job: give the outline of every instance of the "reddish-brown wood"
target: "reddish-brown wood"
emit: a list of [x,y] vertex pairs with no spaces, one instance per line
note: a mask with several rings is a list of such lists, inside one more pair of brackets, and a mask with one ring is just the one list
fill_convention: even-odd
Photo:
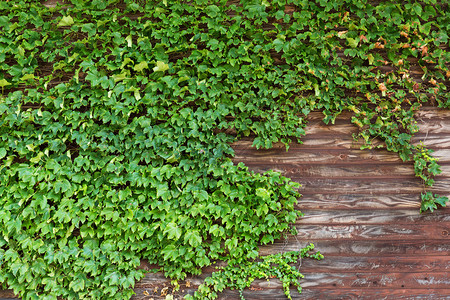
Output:
[[[261,247],[260,255],[298,250],[312,241],[325,257],[322,261],[301,260],[301,270],[306,277],[302,280],[303,291],[301,295],[292,289],[292,298],[300,299],[450,299],[450,208],[440,209],[432,213],[419,214],[420,194],[425,189],[420,179],[415,177],[412,162],[402,162],[397,155],[382,149],[360,150],[362,143],[353,141],[352,133],[358,133],[358,128],[351,123],[349,112],[338,116],[334,125],[323,125],[321,113],[313,112],[308,118],[309,124],[302,144],[292,144],[288,152],[282,144],[278,143],[270,150],[257,150],[252,147],[252,138],[246,138],[234,144],[236,163],[242,161],[254,172],[264,172],[270,169],[276,170],[302,184],[300,191],[303,195],[295,207],[306,214],[295,223],[299,234]],[[413,139],[414,144],[422,141],[435,151],[434,156],[440,158],[442,174],[437,177],[433,191],[450,197],[450,112],[433,108],[425,108],[417,113],[420,131]],[[192,294],[203,281],[214,269],[210,267],[205,269],[203,275],[192,277],[180,282],[180,291],[173,291],[169,281],[160,273],[148,275],[134,286],[136,294],[132,299],[165,299],[165,294],[173,294],[176,300],[188,293]],[[269,281],[259,279],[249,288],[242,293],[246,299],[285,299],[280,281],[273,279]],[[239,299],[239,292],[228,290],[219,295],[219,299]],[[14,297],[10,291],[1,291],[0,298]]]

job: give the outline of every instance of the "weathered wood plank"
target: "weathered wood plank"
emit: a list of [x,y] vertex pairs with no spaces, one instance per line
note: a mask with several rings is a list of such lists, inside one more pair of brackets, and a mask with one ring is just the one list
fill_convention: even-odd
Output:
[[[430,120],[439,119],[450,119],[450,112],[449,110],[436,107],[432,106],[425,106],[415,113],[415,116],[418,120],[418,122],[427,122],[427,124]],[[325,115],[320,111],[314,111],[309,113],[306,119],[311,122],[313,121],[320,122],[322,121]],[[348,121],[354,114],[353,112],[345,111],[336,117],[335,123],[338,123],[339,121],[346,120]]]
[[[314,300],[321,299],[378,299],[395,300],[399,299],[446,300],[450,298],[450,289],[444,289],[410,288],[406,289],[402,288],[398,289],[382,288],[343,288],[335,289],[310,287],[304,289],[300,295],[295,289],[291,289],[291,295],[293,299],[310,299]],[[246,300],[286,300],[282,289],[267,289],[263,290],[252,286],[242,292]],[[131,300],[136,300],[165,299],[165,295],[161,296],[158,292],[154,293],[151,289],[135,289],[136,294]],[[233,290],[228,290],[220,294],[219,300],[233,300],[240,299],[239,291]],[[194,293],[195,289],[189,288],[179,295],[175,294],[174,299],[184,299],[181,295]]]
[[[339,149],[353,149],[358,150],[364,144],[360,141],[355,141],[350,133],[344,133],[337,131],[331,136],[324,135],[320,133],[305,136],[301,138],[302,143],[293,142],[290,144],[289,151],[294,151],[298,149],[314,149],[319,150],[326,149],[330,150]],[[431,149],[450,148],[450,138],[449,134],[437,134],[417,133],[412,139],[412,143],[415,144],[422,142]],[[237,151],[245,150],[262,151],[252,147],[253,138],[248,137],[240,140],[232,144],[233,148]],[[283,143],[275,143],[272,147],[283,150],[281,151],[287,151]],[[382,145],[381,141],[375,139],[373,143],[375,145]]]
[[450,270],[450,256],[444,256],[412,257],[409,256],[405,257],[394,256],[396,257],[381,257],[377,256],[373,257],[365,257],[331,256],[320,261],[318,261],[307,259],[302,260],[300,270],[305,273],[328,273],[335,272],[339,273],[348,272],[352,273],[357,272],[368,272],[372,273],[379,272],[384,274],[394,271],[399,273],[404,272],[412,273],[429,272],[445,272]]
[[12,292],[14,291],[9,289],[7,290],[0,290],[0,300],[14,299],[18,299],[18,297]]
[[[354,288],[347,289],[339,288],[341,289],[313,288],[308,288],[303,290],[302,294],[293,298],[296,299],[353,299],[372,299],[395,300],[402,299],[440,300],[449,299],[450,295],[450,289],[408,288],[409,289],[400,288],[402,289],[380,288]],[[257,299],[249,293],[249,297],[246,297],[246,300]],[[283,299],[281,294],[278,298],[271,298],[274,299]]]
[[400,225],[394,224],[370,225],[309,225],[301,224],[295,225],[298,231],[297,238],[303,240],[315,241],[322,240],[340,239],[357,240],[373,239],[382,240],[398,240],[402,239],[406,240],[425,239],[446,239],[448,243],[450,240],[449,235],[450,223],[446,222],[444,223],[424,225],[420,224],[408,224]]
[[[340,273],[353,273],[357,272],[368,273],[388,273],[395,269],[395,272],[412,272],[416,273],[427,272],[444,272],[450,270],[450,256],[425,256],[421,257],[401,256],[385,256],[387,257],[371,256],[366,257],[364,256],[327,256],[319,261],[308,259],[303,259],[296,265],[300,269],[302,273],[331,273],[335,272]],[[162,273],[150,273],[136,285],[140,287],[150,286],[159,281],[169,284],[170,280],[165,278]],[[213,267],[208,267],[203,269],[203,274],[200,276],[188,276],[189,285],[198,285],[208,276],[217,269]],[[180,284],[185,284],[185,281],[181,281]]]
[[[356,178],[354,179],[341,179],[331,178],[327,179],[317,178],[294,178],[291,180],[301,183],[302,185],[300,192],[305,195],[321,193],[322,194],[341,194],[364,193],[370,195],[403,194],[411,193],[412,194],[419,194],[424,191],[424,185],[418,178],[408,179],[394,179],[380,178],[364,179],[360,180]],[[443,195],[444,196],[450,196],[450,179],[444,178],[443,179],[437,178],[433,186],[432,191]]]
[[366,240],[355,240],[351,241],[345,240],[318,240],[300,239],[293,236],[288,236],[286,240],[277,240],[274,244],[262,246],[260,250],[260,255],[265,255],[287,251],[298,251],[312,241],[316,247],[315,249],[323,253],[326,257],[337,256],[347,256],[351,257],[370,256],[377,256],[381,257],[390,256],[408,256],[412,257],[431,256],[446,256],[450,255],[450,244],[448,241],[448,236],[434,239],[424,237],[414,240],[405,239],[393,240],[382,240],[378,239]]
[[[309,299],[313,300],[322,299],[380,299],[393,300],[402,299],[441,300],[447,300],[450,296],[450,289],[413,289],[367,288],[347,288],[331,289],[308,288],[303,290],[299,295],[296,290],[291,290],[291,295],[293,299]],[[246,300],[286,300],[282,289],[275,289],[259,290],[252,286],[251,289],[244,289],[243,294]],[[165,299],[165,296],[162,296],[158,293],[153,294],[152,290],[146,289],[136,289],[136,295],[131,299],[136,300],[146,300],[155,299],[153,300]],[[220,294],[220,300],[234,300],[239,299],[240,295],[238,291],[232,291],[228,290]],[[192,294],[196,289],[186,289],[184,294],[188,293]],[[174,299],[182,299],[182,296],[175,296]],[[148,296],[144,293],[150,294]]]
[[[369,288],[373,287],[386,288],[415,288],[422,289],[427,288],[446,289],[450,284],[450,279],[447,272],[422,272],[418,273],[412,272],[380,272],[382,273],[373,272],[369,273],[365,272],[325,273],[314,271],[311,273],[303,272],[304,278],[300,281],[304,289],[319,287],[320,289],[329,288]],[[145,288],[150,289],[156,286],[167,286],[170,281],[161,276],[156,276],[152,274],[145,277],[135,288]],[[283,284],[277,279],[272,279],[268,280],[255,280],[251,287],[258,290],[261,289],[265,290],[272,289],[281,289]],[[204,281],[196,277],[189,280],[189,286],[195,288]]]
[[[322,122],[323,116],[322,112],[311,112],[307,118],[308,123],[305,129],[305,136],[301,139],[305,145],[312,143],[317,139],[324,139],[324,141],[334,138],[343,139],[354,147],[358,147],[362,144],[354,141],[351,134],[358,133],[360,129],[350,121],[352,114],[348,112],[343,113],[337,117],[335,123],[327,125]],[[419,111],[416,115],[418,122],[419,131],[413,140],[416,144],[420,141],[434,138],[445,137],[450,133],[450,114],[448,110],[439,110],[434,108]],[[251,147],[253,139],[250,137],[235,143],[237,148],[244,147]],[[280,143],[274,146],[284,148],[284,146]],[[292,143],[291,147],[295,147],[296,143]],[[432,144],[427,145],[432,147]]]
[[[243,162],[250,165],[265,164],[289,164],[294,165],[299,163],[318,164],[361,164],[365,165],[372,164],[384,164],[393,163],[395,164],[404,163],[398,156],[396,153],[389,152],[381,149],[365,150],[344,149],[340,150],[334,149],[324,149],[319,151],[312,149],[298,149],[286,152],[283,148],[273,148],[268,150],[238,149],[235,150],[234,162]],[[440,164],[450,163],[450,149],[437,149],[432,155],[438,159]],[[405,163],[407,165],[412,163]]]
[[305,224],[306,225],[326,224],[331,225],[337,224],[341,225],[346,224],[401,224],[433,224],[445,222],[450,222],[450,207],[448,208],[441,209],[431,213],[424,213],[420,214],[418,210],[414,209],[401,209],[395,210],[391,209],[383,210],[354,209],[348,210],[324,210],[320,209],[316,210],[307,209],[301,210],[304,214],[304,216],[299,218],[296,224],[299,225]]
[[374,195],[358,193],[338,194],[319,194],[320,190],[315,193],[305,194],[300,198],[298,203],[297,208],[301,210],[310,209],[375,209],[398,208],[411,208],[418,212],[420,207],[420,194],[417,193],[413,194],[383,194],[374,196]]
[[[448,272],[402,273],[388,272],[390,273],[373,273],[369,274],[365,273],[335,273],[331,274],[323,273],[304,273],[305,277],[302,284],[304,288],[311,287],[331,288],[336,287],[350,288],[353,287],[378,287],[401,288],[448,288],[450,285],[450,278]],[[266,282],[260,284],[266,288],[267,283]]]
[[351,193],[345,194],[305,194],[304,192],[301,198],[300,197],[297,208],[301,210],[308,209],[375,209],[398,208],[410,208],[415,209],[418,213],[420,206],[420,194],[416,193],[408,194],[404,193],[394,194],[380,194],[376,195]]
[[[248,164],[246,165],[252,170],[259,173],[263,173],[269,170],[272,170],[280,172],[285,176],[291,178],[293,177],[298,178],[302,177],[315,178],[332,178],[334,177],[343,179],[356,178],[360,178],[358,179],[379,177],[386,178],[415,178],[414,168],[412,164],[394,164],[360,165],[348,165],[344,164],[326,165],[311,165],[306,163],[290,164],[275,164],[267,163],[263,165],[257,164],[258,165]],[[441,165],[442,172],[439,176],[439,178],[450,178],[450,164]]]

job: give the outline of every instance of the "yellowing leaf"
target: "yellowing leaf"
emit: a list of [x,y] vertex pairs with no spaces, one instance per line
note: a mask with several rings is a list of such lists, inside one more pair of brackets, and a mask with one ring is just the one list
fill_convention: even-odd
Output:
[[114,79],[115,82],[118,82],[122,80],[127,79],[127,75],[124,71],[123,73],[110,76]]
[[5,148],[0,148],[0,159],[1,159],[6,156],[7,152]]
[[157,61],[156,65],[157,66],[153,68],[154,73],[155,72],[159,71],[163,72],[169,69],[169,65],[161,61]]
[[38,163],[44,155],[44,153],[43,152],[39,152],[37,156],[30,159],[30,162],[34,163]]
[[128,47],[131,47],[132,45],[132,36],[130,35],[128,35],[125,39],[127,42]]
[[70,16],[64,16],[57,25],[57,27],[66,26],[70,26],[74,24],[74,21],[72,17]]
[[143,70],[148,68],[148,65],[146,61],[143,61],[138,64],[134,66],[134,70],[139,72],[143,71]]
[[347,41],[352,48],[356,48],[358,45],[358,40],[356,39],[351,38],[347,38]]
[[11,83],[4,79],[1,79],[0,82],[0,87],[2,87],[2,88],[6,86],[11,85]]
[[268,190],[264,188],[257,188],[256,191],[256,195],[264,199],[265,200],[271,199],[270,198],[270,194]]
[[24,81],[29,79],[33,79],[35,78],[34,74],[27,74],[23,76],[22,75],[21,80],[25,80]]

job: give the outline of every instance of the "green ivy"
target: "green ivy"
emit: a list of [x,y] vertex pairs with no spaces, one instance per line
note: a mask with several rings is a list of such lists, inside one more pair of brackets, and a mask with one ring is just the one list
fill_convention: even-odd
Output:
[[277,254],[265,256],[256,261],[248,261],[243,264],[237,264],[230,262],[226,267],[218,267],[219,271],[214,272],[211,276],[206,278],[204,283],[200,286],[193,296],[187,294],[186,299],[216,299],[219,293],[228,288],[239,290],[241,300],[245,299],[242,292],[245,288],[249,288],[255,279],[263,279],[270,280],[270,278],[279,278],[282,284],[286,297],[292,300],[290,289],[291,285],[296,287],[298,292],[301,293],[302,289],[299,283],[299,279],[304,277],[299,271],[298,267],[292,264],[301,264],[303,258],[309,258],[319,260],[323,259],[323,255],[319,252],[313,253],[308,253],[314,249],[314,244],[310,244],[299,251],[293,251]]
[[[245,273],[241,283],[231,280],[225,286],[242,289],[253,278],[272,274],[267,264],[278,264],[276,276],[291,285],[301,276],[286,266],[302,253],[262,258],[266,265],[257,263],[259,245],[272,243],[288,232],[301,213],[295,210],[299,185],[275,172],[255,173],[242,164],[234,165],[231,143],[245,136],[253,136],[256,148],[270,148],[275,143],[301,142],[311,110],[322,110],[325,124],[332,123],[343,110],[353,112],[352,122],[361,129],[356,137],[365,140],[364,148],[374,148],[375,137],[384,141],[383,147],[398,154],[404,161],[413,160],[416,175],[424,181],[421,212],[446,205],[448,199],[431,193],[428,188],[440,171],[437,161],[423,145],[411,145],[411,138],[418,130],[415,114],[422,104],[433,102],[446,109],[450,106],[448,37],[450,26],[449,4],[444,1],[375,2],[359,0],[188,1],[72,0],[53,8],[46,8],[37,0],[0,1],[0,248],[0,283],[26,299],[129,299],[134,283],[144,277],[144,271],[137,268],[142,258],[158,265],[165,275],[176,280],[198,273],[218,259],[230,262],[229,272],[237,275],[235,266],[248,264],[257,273]],[[411,71],[411,60],[416,60],[424,75],[417,79]],[[205,287],[218,291],[213,285],[218,274]]]

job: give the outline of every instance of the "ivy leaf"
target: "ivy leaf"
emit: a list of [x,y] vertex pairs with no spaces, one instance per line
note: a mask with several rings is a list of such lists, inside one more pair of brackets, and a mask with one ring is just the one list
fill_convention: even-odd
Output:
[[419,25],[419,30],[420,32],[426,34],[424,35],[429,35],[431,28],[432,22],[428,22],[423,25]]
[[220,8],[215,5],[209,5],[205,10],[206,14],[212,18],[215,18],[220,11]]
[[134,66],[134,70],[138,72],[144,71],[143,70],[148,68],[148,65],[146,61],[143,61],[138,64]]
[[414,3],[412,7],[414,11],[415,11],[418,16],[421,16],[422,12],[422,8],[421,4],[417,3]]
[[164,234],[166,234],[168,239],[177,240],[181,237],[182,231],[175,223],[171,222],[167,224],[164,230]]
[[156,65],[153,69],[154,72],[159,72],[157,71],[163,72],[169,69],[169,65],[161,61],[157,61]]
[[128,47],[131,47],[132,45],[132,36],[130,35],[128,35],[125,39],[127,42]]
[[257,188],[256,191],[256,195],[260,197],[264,200],[268,200],[270,199],[270,195],[269,191],[266,190],[268,189],[262,188]]
[[44,153],[42,152],[40,152],[37,154],[38,155],[30,159],[30,162],[35,164],[39,162],[44,155]]
[[179,256],[179,252],[177,247],[175,245],[171,244],[168,245],[168,246],[164,248],[161,252],[163,255],[164,260],[174,260]]
[[68,26],[70,26],[74,24],[74,21],[72,17],[70,16],[64,16],[57,25],[57,27]]
[[11,83],[4,79],[1,79],[0,82],[0,87],[2,88],[6,86],[11,85]]
[[70,281],[69,288],[70,288],[74,290],[76,292],[80,291],[84,289],[85,283],[83,279],[81,278],[79,278],[75,280],[71,282]]
[[359,43],[357,39],[350,38],[346,38],[347,40],[347,41],[352,48],[356,48],[358,46],[358,42]]
[[428,170],[433,176],[437,175],[441,173],[441,170],[439,164],[437,164],[434,160],[430,165],[428,169]]
[[6,156],[7,152],[5,148],[0,148],[0,159],[4,158]]
[[188,231],[185,236],[184,239],[184,243],[189,242],[190,245],[194,247],[195,247],[201,244],[202,243],[202,239],[200,235],[197,230],[193,230],[195,231]]
[[209,232],[210,233],[215,236],[217,237],[223,235],[223,228],[220,228],[219,225],[215,224],[210,227]]
[[449,201],[448,197],[442,196],[438,197],[436,197],[434,201],[438,204],[442,206],[442,207],[446,207],[446,203]]

